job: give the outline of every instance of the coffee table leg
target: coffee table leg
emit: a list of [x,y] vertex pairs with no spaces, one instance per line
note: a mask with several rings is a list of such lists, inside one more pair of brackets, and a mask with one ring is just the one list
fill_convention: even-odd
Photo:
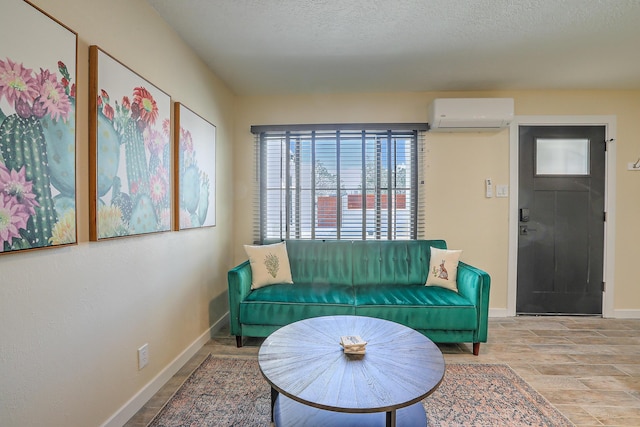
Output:
[[271,420],[273,423],[274,419],[274,409],[275,403],[279,393],[272,386],[271,391]]
[[396,427],[396,410],[394,410],[386,412],[386,427]]

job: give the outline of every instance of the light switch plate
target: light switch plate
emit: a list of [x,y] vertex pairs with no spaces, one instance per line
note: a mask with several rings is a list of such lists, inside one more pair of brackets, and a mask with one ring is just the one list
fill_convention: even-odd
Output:
[[496,185],[496,197],[500,198],[504,198],[508,197],[508,185],[502,185],[498,184],[500,185]]

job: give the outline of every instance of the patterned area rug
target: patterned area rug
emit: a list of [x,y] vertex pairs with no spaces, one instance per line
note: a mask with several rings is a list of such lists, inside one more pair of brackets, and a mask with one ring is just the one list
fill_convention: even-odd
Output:
[[509,367],[501,364],[446,364],[445,377],[439,388],[430,396],[423,401],[430,426],[538,426],[542,427],[563,426],[574,426],[571,422],[565,417]]
[[[571,422],[567,419],[511,369],[505,365],[479,364],[447,364],[444,381],[435,392],[423,401],[430,427],[443,426],[542,426],[546,427],[561,426],[573,426]],[[190,376],[148,426],[155,427],[199,426],[270,426],[270,388],[260,373],[257,360],[214,357],[210,355]]]

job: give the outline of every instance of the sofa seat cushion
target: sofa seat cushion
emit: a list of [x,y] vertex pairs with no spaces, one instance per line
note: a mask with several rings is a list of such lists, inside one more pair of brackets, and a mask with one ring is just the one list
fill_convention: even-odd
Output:
[[381,318],[410,326],[415,329],[428,330],[477,330],[477,314],[476,307],[463,296],[451,290],[439,287],[427,287],[423,285],[368,285],[356,287],[356,314],[366,316]]
[[285,325],[292,322],[308,318],[330,315],[353,315],[355,301],[353,287],[342,285],[316,284],[296,284],[292,285],[288,284],[278,284],[253,290],[240,305],[240,323],[245,324],[268,325]]

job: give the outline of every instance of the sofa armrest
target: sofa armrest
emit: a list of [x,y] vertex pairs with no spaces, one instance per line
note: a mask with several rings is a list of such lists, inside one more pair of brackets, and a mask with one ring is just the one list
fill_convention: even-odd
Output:
[[228,289],[230,320],[230,331],[232,335],[241,336],[242,334],[242,328],[239,320],[240,304],[251,291],[252,274],[249,261],[248,260],[228,271]]
[[459,293],[471,301],[477,307],[477,318],[478,324],[477,335],[473,342],[486,342],[487,338],[490,280],[489,274],[482,270],[459,261],[457,275],[457,284]]

